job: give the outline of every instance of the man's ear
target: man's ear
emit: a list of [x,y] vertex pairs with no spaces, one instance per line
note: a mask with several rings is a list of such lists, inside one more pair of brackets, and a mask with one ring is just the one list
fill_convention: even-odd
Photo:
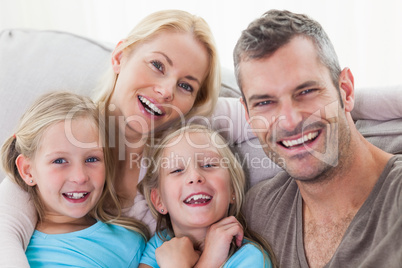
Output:
[[162,199],[158,190],[159,189],[152,189],[151,192],[151,201],[153,205],[158,212],[162,214],[167,214],[168,212],[166,208],[163,203]]
[[350,112],[353,110],[355,98],[354,93],[354,78],[352,73],[350,69],[348,68],[344,68],[341,73],[339,79],[339,86],[342,100],[344,104],[344,108],[346,112]]
[[116,46],[113,52],[112,53],[112,57],[111,59],[113,71],[117,74],[119,74],[120,73],[122,56],[123,51],[121,48],[124,42],[124,40],[121,40]]
[[31,172],[32,170],[32,160],[28,158],[21,154],[16,158],[16,159],[15,163],[17,167],[19,173],[21,177],[25,182],[28,186],[32,186],[36,185],[36,182],[35,182]]

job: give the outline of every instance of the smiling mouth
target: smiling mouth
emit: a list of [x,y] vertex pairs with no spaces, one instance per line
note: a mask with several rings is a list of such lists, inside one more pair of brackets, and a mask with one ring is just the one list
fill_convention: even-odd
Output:
[[162,116],[163,114],[161,110],[155,105],[150,101],[144,97],[142,96],[138,96],[138,98],[145,109],[146,111],[152,115],[157,116]]
[[184,201],[184,203],[189,204],[201,204],[208,203],[212,198],[213,197],[208,195],[202,194],[199,194],[191,196]]
[[316,132],[311,132],[298,139],[290,140],[283,140],[279,142],[282,145],[286,148],[290,149],[299,147],[307,143],[311,142],[315,140],[319,134],[319,131],[314,131]]
[[85,196],[89,194],[89,192],[83,192],[79,193],[73,192],[75,193],[63,193],[62,195],[70,199],[81,199],[85,197]]

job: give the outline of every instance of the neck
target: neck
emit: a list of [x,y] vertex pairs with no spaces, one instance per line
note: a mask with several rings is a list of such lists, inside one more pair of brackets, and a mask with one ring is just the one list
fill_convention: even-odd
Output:
[[343,156],[338,165],[323,175],[325,179],[319,178],[316,183],[297,181],[303,200],[304,214],[317,219],[330,218],[335,219],[349,215],[354,215],[363,204],[368,197],[379,178],[387,162],[393,156],[380,150],[366,141],[359,133],[351,141],[347,157]]
[[44,219],[38,222],[36,228],[37,230],[47,234],[60,234],[73,232],[82,230],[91,226],[96,223],[96,220],[88,215],[84,217],[77,219],[64,216],[56,215],[45,215]]
[[111,146],[114,150],[115,157],[117,161],[117,165],[115,177],[115,188],[121,202],[122,208],[132,207],[137,192],[136,188],[138,183],[138,179],[141,166],[141,161],[146,141],[145,135],[132,131],[126,125],[123,129],[119,126],[114,130],[115,136],[114,142]]
[[174,230],[175,236],[178,237],[183,237],[185,236],[189,238],[193,243],[195,249],[198,250],[202,252],[204,248],[204,245],[207,232],[208,228],[200,228],[194,229],[194,228],[190,230]]
[[121,204],[123,208],[131,207],[134,203],[134,199],[136,195],[137,191],[137,185],[139,180],[139,176],[141,167],[141,161],[143,150],[143,148],[134,148],[125,147],[125,152],[122,160],[122,156],[117,156],[117,167],[115,177],[115,188],[120,200]]

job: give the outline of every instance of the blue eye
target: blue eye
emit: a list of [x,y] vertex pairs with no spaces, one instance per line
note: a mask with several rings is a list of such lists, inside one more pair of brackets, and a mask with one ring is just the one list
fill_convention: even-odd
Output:
[[99,161],[99,159],[95,157],[89,157],[88,160],[87,158],[85,162],[90,163]]
[[300,92],[300,95],[305,95],[313,92],[317,90],[315,89],[306,89],[308,90],[304,90]]
[[263,106],[268,105],[273,103],[274,102],[270,100],[266,100],[266,101],[259,102],[254,105],[257,106]]
[[216,167],[216,165],[214,164],[206,164],[202,166],[205,168],[209,168]]
[[180,83],[178,84],[179,86],[180,87],[187,91],[192,92],[194,91],[192,86],[186,83]]
[[164,66],[160,61],[154,60],[150,62],[152,63],[151,64],[157,69],[161,72],[163,73],[164,71]]
[[175,173],[179,173],[183,171],[185,169],[177,169],[173,170],[171,173],[170,171],[171,174]]
[[67,162],[65,159],[59,158],[55,160],[54,159],[53,163],[58,164],[62,164]]

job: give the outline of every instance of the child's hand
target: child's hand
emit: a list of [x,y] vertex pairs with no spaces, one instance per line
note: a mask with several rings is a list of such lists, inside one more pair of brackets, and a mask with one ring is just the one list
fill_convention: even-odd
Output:
[[236,244],[239,248],[242,243],[244,233],[241,225],[235,217],[231,216],[223,219],[216,223],[211,225],[207,233],[202,254],[198,262],[196,267],[220,267],[224,262],[227,259],[231,243],[234,237],[236,238]]
[[192,241],[187,237],[183,237],[179,238],[175,237],[168,241],[164,242],[160,247],[156,249],[155,254],[158,265],[162,268],[173,267],[171,268],[184,267],[193,267],[199,259],[199,252],[195,251],[193,245]]

